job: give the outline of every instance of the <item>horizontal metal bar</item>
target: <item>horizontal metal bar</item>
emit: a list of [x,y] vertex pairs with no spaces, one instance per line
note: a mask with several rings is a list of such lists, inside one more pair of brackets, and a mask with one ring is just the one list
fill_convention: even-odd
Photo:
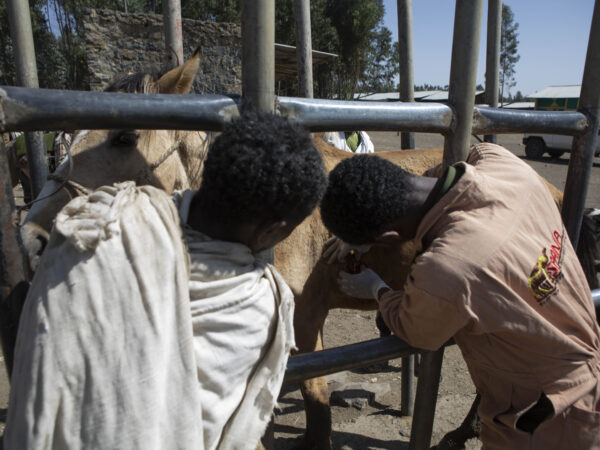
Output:
[[[215,95],[186,95],[132,94],[32,89],[2,86],[0,90],[1,109],[0,114],[0,124],[4,131],[50,130],[61,129],[100,129],[123,128],[150,129],[187,129],[220,130],[223,122],[238,114],[236,101],[230,97]],[[391,103],[381,102],[375,103],[289,98],[280,98],[279,102],[284,114],[299,121],[312,131],[344,130],[349,129],[382,130],[408,129],[441,133],[448,130],[452,119],[452,113],[449,107],[441,104]]]
[[532,110],[518,111],[499,108],[482,107],[476,106],[474,110],[472,134],[493,133],[541,133],[567,135],[582,135],[588,127],[588,120],[584,114],[572,111],[536,111]]
[[361,367],[378,362],[406,356],[422,351],[410,346],[405,342],[394,336],[388,336],[367,341],[315,352],[292,356],[288,361],[284,382],[286,384],[296,383],[302,380]]
[[0,125],[3,131],[23,131],[73,129],[120,129],[124,128],[145,129],[220,130],[224,121],[239,114],[235,99],[220,95],[196,95],[136,94],[53,90],[0,86]]
[[[0,86],[0,128],[4,131],[25,131],[71,129],[197,129],[211,131],[220,130],[223,123],[238,114],[238,99],[222,95],[200,95],[132,94],[55,90]],[[452,125],[452,111],[449,106],[439,103],[368,102],[279,97],[279,105],[283,114],[298,121],[312,131],[341,131],[351,129],[359,129],[369,131],[406,131],[447,133]],[[519,111],[475,106],[473,133],[510,133],[535,132],[555,134],[580,135],[587,129],[587,118],[579,112],[547,111]]]
[[[402,340],[394,336],[385,337],[310,353],[292,356],[288,360],[284,383],[288,384],[297,383],[303,380],[338,372],[366,366],[378,362],[403,357],[423,351],[412,347]],[[597,315],[600,318],[600,289],[592,290],[592,295]],[[455,342],[451,340],[445,345],[451,345]]]
[[367,102],[300,98],[290,97],[278,97],[283,115],[299,120],[304,126],[312,131],[337,131],[354,130],[377,131],[392,131],[401,130],[423,132],[444,133],[449,130],[452,122],[452,110],[446,105],[438,103]]

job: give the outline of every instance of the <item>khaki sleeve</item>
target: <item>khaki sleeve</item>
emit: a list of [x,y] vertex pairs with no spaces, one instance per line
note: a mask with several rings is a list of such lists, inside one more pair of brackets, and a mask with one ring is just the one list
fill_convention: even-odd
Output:
[[[379,304],[379,308],[386,323],[396,336],[404,340],[412,346],[428,350],[436,350],[449,340],[454,334],[468,323],[469,317],[456,302],[460,302],[460,293],[444,282],[440,275],[439,271],[428,271],[431,275],[427,277],[422,272],[422,267],[413,267],[413,271],[409,277],[402,291],[389,291],[382,295]],[[432,292],[425,287],[434,287],[442,285],[453,298],[445,298],[440,294]]]

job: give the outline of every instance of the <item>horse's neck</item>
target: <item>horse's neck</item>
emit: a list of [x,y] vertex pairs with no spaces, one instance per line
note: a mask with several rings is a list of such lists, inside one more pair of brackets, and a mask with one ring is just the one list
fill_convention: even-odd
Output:
[[179,155],[188,178],[191,189],[198,189],[201,183],[202,177],[202,173],[204,162],[212,137],[212,133],[197,132],[186,132],[180,141],[179,150]]

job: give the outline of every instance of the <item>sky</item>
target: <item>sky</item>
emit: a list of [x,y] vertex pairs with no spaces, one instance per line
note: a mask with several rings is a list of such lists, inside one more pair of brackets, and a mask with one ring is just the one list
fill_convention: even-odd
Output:
[[[514,95],[519,90],[526,96],[551,85],[564,85],[581,84],[594,4],[594,0],[506,0],[502,2],[513,10],[514,22],[519,23],[518,34],[520,60],[516,63],[515,86],[510,92]],[[453,0],[412,0],[412,14],[414,73],[414,84],[448,85],[449,80],[455,4]],[[477,84],[485,85],[487,18],[487,1],[484,1],[477,79]],[[385,13],[384,24],[392,33],[395,42],[398,38],[397,0],[384,0]]]

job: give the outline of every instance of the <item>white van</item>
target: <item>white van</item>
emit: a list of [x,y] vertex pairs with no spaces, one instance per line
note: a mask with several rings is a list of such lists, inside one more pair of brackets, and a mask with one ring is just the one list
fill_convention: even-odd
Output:
[[[542,134],[525,134],[523,138],[523,144],[525,144],[525,153],[528,158],[541,158],[544,153],[547,153],[554,158],[558,158],[566,152],[571,152],[573,136]],[[600,156],[600,139],[597,148],[595,152],[595,156]]]

